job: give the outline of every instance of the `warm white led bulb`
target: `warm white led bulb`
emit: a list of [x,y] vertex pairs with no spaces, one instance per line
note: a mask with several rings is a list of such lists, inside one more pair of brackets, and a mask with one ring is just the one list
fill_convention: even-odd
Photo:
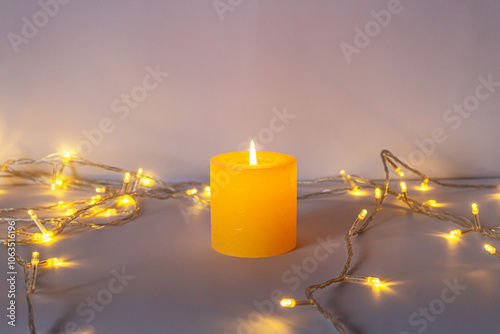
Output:
[[296,305],[296,301],[295,300],[290,298],[282,299],[280,303],[282,307],[292,308]]
[[472,213],[476,215],[477,213],[478,215],[478,205],[475,203],[474,203],[471,205],[472,209]]
[[57,258],[49,258],[51,259],[47,259],[46,262],[47,266],[54,266],[59,264],[59,259]]
[[197,193],[197,189],[195,188],[191,189],[189,189],[186,191],[187,195],[193,195]]
[[426,202],[422,204],[433,207],[437,207],[438,205],[436,201],[432,199],[430,200],[429,200]]
[[360,196],[361,195],[361,191],[360,191],[358,186],[354,186],[351,193],[356,196]]
[[367,213],[367,211],[368,210],[364,209],[359,213],[358,217],[361,221],[362,220],[366,217]]
[[492,254],[495,254],[497,252],[496,248],[488,244],[485,244],[484,246],[485,250]]
[[345,282],[349,282],[361,284],[365,284],[375,286],[377,287],[381,285],[381,282],[379,278],[373,277],[360,276],[348,275],[349,276],[345,276],[344,280]]
[[32,253],[32,257],[31,262],[32,265],[38,265],[39,261],[39,253],[36,251]]
[[428,190],[428,185],[429,179],[427,176],[421,184],[420,189],[421,190]]
[[380,284],[380,279],[378,278],[372,277],[368,277],[366,281],[367,284],[375,286],[379,286]]
[[44,241],[50,241],[51,239],[51,233],[46,230],[46,229],[36,215],[33,210],[28,210],[28,215],[29,213],[30,217],[35,223],[41,232],[43,240]]
[[154,183],[154,181],[150,178],[146,177],[142,177],[140,181],[140,183],[143,187],[144,186],[148,187],[153,185]]
[[117,199],[118,201],[118,206],[125,205],[135,204],[135,200],[130,196],[128,195],[123,195],[125,196],[121,196]]

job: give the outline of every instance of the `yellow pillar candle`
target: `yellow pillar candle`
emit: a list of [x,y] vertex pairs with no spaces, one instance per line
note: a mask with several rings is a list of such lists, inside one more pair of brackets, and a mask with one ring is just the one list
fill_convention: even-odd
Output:
[[295,248],[296,244],[297,175],[296,168],[296,159],[292,156],[280,153],[254,151],[255,157],[247,152],[234,152],[217,155],[211,158],[210,165],[211,205],[211,228],[212,246],[216,251],[228,255],[242,257],[265,257],[283,254]]

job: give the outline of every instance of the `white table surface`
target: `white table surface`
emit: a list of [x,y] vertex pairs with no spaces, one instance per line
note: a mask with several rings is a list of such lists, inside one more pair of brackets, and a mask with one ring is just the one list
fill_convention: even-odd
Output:
[[[67,333],[66,326],[76,323],[80,333],[202,333],[206,334],[275,333],[293,334],[335,333],[331,324],[312,307],[307,306],[285,309],[269,302],[272,290],[279,289],[284,295],[302,300],[306,286],[338,276],[347,257],[343,237],[361,209],[373,210],[375,198],[370,194],[365,196],[340,195],[298,201],[298,244],[296,249],[286,254],[269,258],[245,259],[226,256],[215,252],[210,245],[210,211],[205,208],[193,208],[189,220],[185,219],[179,205],[188,203],[181,200],[140,200],[141,214],[139,218],[123,226],[98,230],[90,230],[58,239],[47,245],[18,246],[18,250],[26,259],[33,250],[39,251],[41,259],[57,256],[72,265],[40,269],[33,300],[36,323],[39,333]],[[488,242],[500,249],[500,241],[487,239],[477,234],[464,234],[457,243],[441,237],[457,226],[421,215],[412,213],[399,202],[391,199],[384,203],[384,209],[363,235],[352,238],[355,254],[350,274],[380,277],[389,282],[387,289],[377,291],[368,286],[355,284],[335,284],[315,295],[346,325],[350,333],[436,333],[498,333],[498,314],[500,310],[500,259],[484,251],[483,244]],[[472,190],[434,187],[426,193],[415,191],[416,183],[409,182],[409,195],[423,199],[432,198],[445,205],[446,209],[472,218],[470,203],[478,202],[481,222],[486,226],[500,225],[499,190]],[[55,195],[39,186],[25,186],[1,191],[2,207],[27,206],[36,203],[63,200],[68,193]],[[113,276],[112,270],[123,271],[134,278],[90,319],[76,310],[89,298],[103,297]],[[29,333],[23,275],[17,275],[17,324],[15,328],[7,325],[5,314],[0,322],[0,333]],[[314,258],[319,238],[333,240],[333,252],[319,260]],[[6,279],[0,280],[0,308],[6,313]],[[429,307],[439,314],[430,313],[428,321],[421,315],[414,316],[415,326],[408,321],[413,313]],[[446,284],[455,280],[464,288],[453,298]],[[310,186],[299,186],[299,194],[318,189]],[[498,184],[500,180],[473,180],[477,183]],[[0,251],[0,263],[7,263],[6,250]],[[334,188],[341,183],[322,184]]]

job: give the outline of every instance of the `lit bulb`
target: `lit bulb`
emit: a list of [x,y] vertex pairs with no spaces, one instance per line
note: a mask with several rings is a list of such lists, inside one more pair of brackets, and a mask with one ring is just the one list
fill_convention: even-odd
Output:
[[32,253],[32,257],[31,262],[32,265],[38,265],[39,261],[39,253],[35,251],[35,252]]
[[[41,232],[44,239],[44,241],[48,241],[51,239],[51,235],[49,233],[40,221],[37,216],[34,212],[33,210],[28,210],[28,215],[29,213],[30,217],[35,223]],[[46,237],[49,240],[45,240]]]
[[35,233],[34,236],[35,239],[40,242],[46,242],[51,241],[53,234],[52,232],[48,232],[44,234],[40,233]]
[[474,215],[478,214],[478,205],[475,203],[473,203],[471,207],[472,207],[472,212]]
[[106,190],[106,188],[104,187],[96,187],[95,190],[97,193],[104,193]]
[[114,208],[108,208],[105,213],[107,216],[116,215],[117,213],[116,209]]
[[381,285],[381,283],[380,279],[375,277],[355,276],[349,276],[351,275],[343,277],[345,282],[350,282],[354,283],[371,285],[376,287]]
[[95,204],[99,201],[100,201],[102,197],[100,195],[96,195],[92,197],[90,203],[91,204]]
[[398,167],[398,168],[395,169],[396,173],[401,177],[404,177],[404,174],[402,170]]
[[63,181],[58,179],[57,181],[56,179],[56,182],[51,184],[51,189],[54,190],[56,189],[56,186],[61,187],[62,187],[63,183]]
[[452,230],[450,233],[451,236],[453,237],[457,237],[461,235],[462,234],[461,230],[455,229],[457,230]]
[[348,233],[349,235],[353,235],[353,234],[355,230],[357,225],[365,218],[367,214],[367,210],[363,209],[358,215],[358,216],[351,227]]
[[362,220],[366,217],[367,213],[367,211],[368,210],[364,209],[359,213],[358,217],[361,221]]
[[346,176],[346,174],[345,170],[340,170],[340,174],[342,178],[346,188],[350,188],[352,186],[350,186]]
[[47,259],[46,262],[47,266],[54,266],[58,264],[59,264],[59,259],[57,258],[49,258],[51,259]]
[[428,190],[428,185],[429,179],[427,176],[421,184],[420,189],[426,191],[424,190]]
[[134,199],[130,196],[129,195],[125,195],[118,198],[118,203],[119,205],[123,205],[134,204],[135,203]]
[[152,186],[154,183],[155,182],[151,179],[147,177],[143,177],[140,182],[142,186],[147,186],[145,187]]
[[197,193],[197,189],[195,188],[191,189],[190,189],[185,192],[189,195],[193,195]]
[[497,252],[495,248],[492,246],[488,244],[485,244],[484,246],[485,250],[492,254],[495,254]]
[[366,282],[367,284],[375,286],[379,286],[380,284],[380,280],[379,278],[371,277],[367,277]]
[[142,177],[143,169],[141,168],[139,168],[136,174],[135,180],[132,187],[132,192],[135,192],[140,187],[141,183],[140,181]]
[[211,194],[211,190],[210,186],[206,186],[204,190],[205,194],[205,195],[210,196]]
[[406,183],[405,182],[401,182],[400,184],[401,190],[403,193],[406,193],[407,189]]
[[361,193],[358,186],[354,186],[351,193],[356,196],[362,195],[361,194]]
[[126,173],[125,173],[123,182],[126,183],[128,183],[130,180],[130,173],[128,172]]
[[32,236],[36,239],[41,242],[47,242],[53,239],[52,238],[53,233],[52,232],[48,232],[44,234],[40,233],[36,233]]
[[381,197],[381,190],[380,188],[376,188],[375,191],[375,197],[376,199],[380,199]]
[[30,280],[30,285],[31,286],[27,287],[28,292],[33,291],[34,291],[35,287],[36,278],[37,274],[37,270],[39,262],[39,253],[35,251],[35,252],[32,253],[31,263],[30,274],[31,275]]
[[48,242],[52,240],[53,233],[52,232],[48,232],[42,235],[42,241],[44,242]]
[[252,139],[250,147],[249,164],[252,165],[257,165],[256,151],[254,142]]
[[66,215],[70,216],[76,213],[76,210],[72,209],[68,209],[66,212]]
[[282,307],[292,308],[296,305],[296,301],[295,300],[290,298],[282,299],[280,303]]
[[438,205],[436,201],[431,199],[424,203],[423,204],[428,206],[435,207]]

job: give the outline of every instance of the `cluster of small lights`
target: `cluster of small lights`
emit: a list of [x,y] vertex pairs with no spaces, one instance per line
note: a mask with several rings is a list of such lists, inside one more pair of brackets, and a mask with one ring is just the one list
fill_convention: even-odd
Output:
[[[85,190],[92,192],[90,198],[67,202],[59,201],[55,205],[38,206],[28,210],[21,208],[10,208],[0,209],[2,213],[16,214],[16,217],[0,217],[0,222],[16,221],[16,236],[15,241],[16,245],[48,244],[64,237],[68,237],[74,233],[64,234],[65,230],[75,228],[78,233],[84,228],[100,229],[105,227],[118,226],[133,220],[137,215],[139,209],[136,198],[141,197],[164,200],[177,197],[187,197],[194,203],[209,207],[210,195],[210,188],[204,184],[193,182],[173,184],[166,184],[152,176],[145,174],[141,167],[135,173],[110,166],[94,163],[84,159],[75,154],[67,153],[53,154],[39,160],[10,160],[2,164],[0,177],[15,177],[32,181],[36,183],[49,186],[53,191],[63,191],[69,188]],[[29,326],[31,333],[36,333],[31,296],[35,291],[37,274],[38,270],[64,266],[68,263],[56,257],[40,260],[40,252],[34,251],[30,261],[26,261],[18,253],[14,254],[18,264],[22,266],[25,272],[29,319]],[[68,175],[62,175],[66,165],[74,167],[81,166],[88,166],[122,174],[124,181],[96,180],[91,181]],[[22,165],[52,165],[52,173],[42,172],[37,169],[33,171],[21,171],[14,168],[17,164]],[[7,248],[8,243],[6,238],[1,240]],[[197,196],[198,188],[203,190]],[[24,218],[27,212],[29,219]],[[196,188],[188,188],[195,184]],[[39,214],[44,218],[39,218]]]
[[[202,183],[190,182],[175,184],[167,184],[150,175],[145,175],[141,167],[135,173],[110,166],[95,163],[85,160],[74,154],[66,153],[51,155],[40,160],[10,160],[1,167],[6,176],[23,178],[47,185],[57,191],[72,188],[88,190],[94,194],[91,198],[67,202],[60,201],[54,205],[36,207],[28,211],[32,224],[26,224],[26,218],[0,218],[0,221],[14,220],[25,225],[15,230],[18,235],[16,243],[20,245],[46,243],[65,236],[63,232],[70,227],[82,227],[99,229],[108,226],[118,226],[133,220],[138,213],[137,197],[152,198],[163,200],[179,197],[187,198],[194,203],[210,207],[211,188]],[[350,239],[365,231],[378,212],[382,210],[382,205],[386,197],[390,195],[403,202],[412,210],[442,220],[451,222],[466,228],[451,230],[450,237],[457,238],[467,232],[477,232],[486,237],[500,238],[499,228],[482,227],[480,223],[477,203],[472,204],[473,221],[436,208],[438,204],[433,200],[421,203],[409,197],[406,182],[400,182],[400,191],[395,190],[389,186],[390,177],[387,165],[391,166],[399,177],[404,177],[403,167],[424,180],[418,190],[425,191],[430,189],[429,182],[442,186],[474,188],[497,188],[497,186],[447,184],[431,178],[407,165],[385,149],[381,154],[386,174],[384,183],[379,183],[340,171],[340,175],[313,180],[298,181],[300,185],[323,182],[342,178],[345,188],[328,189],[299,197],[298,199],[309,198],[337,192],[346,192],[358,196],[365,194],[361,189],[373,189],[376,206],[371,213],[366,208],[360,211],[346,236],[348,255],[344,268],[338,276],[323,283],[310,286],[306,289],[307,299],[301,300],[286,298],[281,301],[281,306],[288,308],[297,306],[312,305],[341,333],[347,333],[345,326],[333,316],[332,312],[321,305],[314,297],[314,292],[335,283],[355,283],[370,286],[377,289],[385,287],[387,283],[376,277],[366,276],[348,275],[354,253]],[[35,250],[29,263],[16,253],[16,259],[25,271],[30,331],[36,334],[31,296],[34,292],[37,273],[40,267],[52,267],[61,266],[66,263],[58,258],[50,258],[40,262],[40,254]],[[65,165],[94,167],[123,174],[123,181],[98,180],[90,181],[62,174]],[[53,166],[53,173],[19,171],[11,168],[17,164],[48,164]],[[491,245],[487,244],[483,248],[489,253],[500,258],[500,253]],[[27,214],[24,208],[7,208],[0,211],[14,213],[18,212]],[[54,211],[58,214],[40,219],[35,211],[44,213]],[[107,219],[103,223],[96,219]],[[51,230],[46,229],[50,224]],[[32,232],[35,227],[38,231]],[[6,240],[2,240],[6,246]]]

